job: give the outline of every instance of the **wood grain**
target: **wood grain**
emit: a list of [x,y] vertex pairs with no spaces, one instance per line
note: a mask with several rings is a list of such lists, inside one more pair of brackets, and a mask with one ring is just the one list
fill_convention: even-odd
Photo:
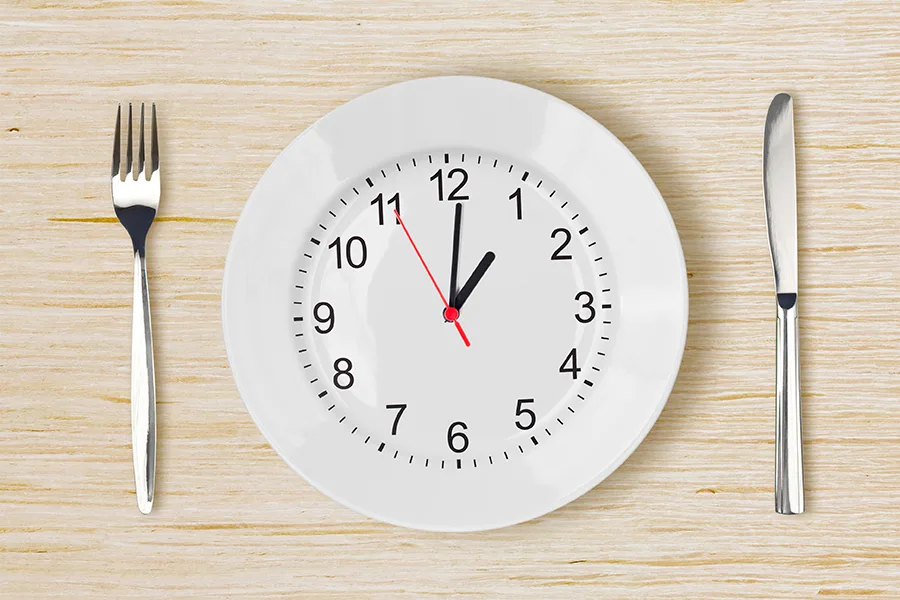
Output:
[[[840,2],[610,1],[288,3],[275,1],[7,2],[0,11],[0,596],[17,599],[62,597],[423,598],[445,595],[500,598],[675,598],[900,597],[900,471],[898,262],[900,258],[900,3],[870,0]],[[476,74],[506,78],[553,93],[588,112],[622,139],[656,180],[679,228],[690,274],[690,327],[683,367],[669,403],[644,445],[613,476],[576,502],[535,522],[495,532],[455,536],[414,532],[370,521],[327,499],[293,474],[266,444],[239,401],[226,361],[220,327],[220,280],[231,231],[248,194],[277,153],[316,118],[359,94],[396,81],[439,74]],[[160,111],[165,196],[149,247],[158,382],[160,455],[156,508],[146,519],[135,508],[130,455],[129,378],[131,263],[127,235],[112,218],[107,177],[115,104],[155,99]],[[794,94],[798,145],[803,372],[808,514],[787,519],[773,513],[774,303],[761,194],[760,155],[764,114],[774,92]]]

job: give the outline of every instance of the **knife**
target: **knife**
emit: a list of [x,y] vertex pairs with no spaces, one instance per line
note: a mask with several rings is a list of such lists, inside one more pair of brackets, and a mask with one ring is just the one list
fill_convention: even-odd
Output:
[[776,443],[775,498],[776,512],[780,514],[798,514],[804,512],[804,497],[799,362],[798,306],[798,270],[795,157],[792,97],[780,92],[773,99],[766,117],[763,154],[763,183],[768,235],[776,287],[777,309],[776,353]]

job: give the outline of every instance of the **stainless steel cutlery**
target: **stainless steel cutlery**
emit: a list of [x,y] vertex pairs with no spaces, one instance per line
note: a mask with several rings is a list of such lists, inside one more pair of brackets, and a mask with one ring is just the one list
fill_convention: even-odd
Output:
[[124,163],[121,156],[121,105],[117,111],[111,175],[112,198],[116,215],[131,237],[134,254],[134,271],[131,376],[132,445],[137,504],[141,513],[148,514],[152,508],[154,492],[156,457],[156,428],[155,383],[149,299],[145,259],[146,237],[158,209],[160,197],[159,155],[155,103],[151,109],[150,142],[150,161],[145,170],[144,117],[144,104],[141,108],[137,166],[133,165],[132,106],[128,105],[127,138]]
[[776,511],[781,514],[796,514],[804,512],[804,498],[799,361],[798,306],[798,262],[795,157],[792,98],[787,94],[779,93],[773,100],[769,108],[765,125],[763,160],[763,182],[768,236],[775,277],[777,309],[776,356],[776,442],[775,497]]

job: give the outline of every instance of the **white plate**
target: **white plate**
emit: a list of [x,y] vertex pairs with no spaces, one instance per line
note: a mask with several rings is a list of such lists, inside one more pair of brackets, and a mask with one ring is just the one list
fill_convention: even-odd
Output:
[[[654,424],[674,384],[685,343],[688,304],[686,271],[678,236],[662,197],[641,165],[612,134],[576,108],[540,91],[504,81],[472,77],[443,77],[411,81],[377,90],[334,110],[303,133],[274,161],[253,192],[236,227],[227,260],[223,288],[223,318],[227,352],[241,396],[262,433],[288,464],[326,495],[366,515],[392,523],[429,530],[464,531],[500,527],[538,517],[578,497],[604,479],[628,457]],[[490,251],[495,257],[452,323],[441,318],[449,292],[453,233],[457,210],[461,216],[457,291]],[[409,240],[413,240],[436,280],[433,286]],[[455,324],[463,327],[472,345],[465,346]],[[393,217],[398,197],[403,227]]]

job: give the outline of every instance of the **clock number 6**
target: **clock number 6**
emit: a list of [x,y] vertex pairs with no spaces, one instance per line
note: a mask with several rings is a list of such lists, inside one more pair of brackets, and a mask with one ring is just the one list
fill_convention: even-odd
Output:
[[447,436],[448,446],[453,452],[460,453],[464,452],[468,448],[469,442],[467,437],[463,431],[458,431],[454,432],[454,428],[459,427],[463,430],[467,430],[467,425],[463,422],[454,422],[449,427]]
[[534,412],[527,408],[523,408],[523,404],[529,404],[534,403],[534,399],[520,399],[517,401],[516,416],[527,415],[529,421],[525,424],[518,420],[516,422],[516,427],[522,430],[529,430],[536,424],[536,416]]
[[581,323],[590,323],[596,317],[596,311],[592,304],[594,299],[593,295],[587,291],[580,291],[575,297],[576,302],[582,298],[585,298],[585,302],[580,307],[588,310],[588,316],[582,317],[580,312],[575,314],[575,319]]
[[345,390],[353,386],[355,379],[351,372],[353,364],[348,358],[343,357],[335,360],[333,365],[335,372],[333,379],[333,383],[338,389]]
[[400,419],[403,413],[407,409],[407,404],[394,404],[390,405],[386,405],[386,409],[391,410],[398,410],[394,418],[394,419],[391,431],[391,435],[396,435],[397,431],[397,427]]

